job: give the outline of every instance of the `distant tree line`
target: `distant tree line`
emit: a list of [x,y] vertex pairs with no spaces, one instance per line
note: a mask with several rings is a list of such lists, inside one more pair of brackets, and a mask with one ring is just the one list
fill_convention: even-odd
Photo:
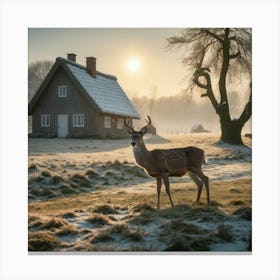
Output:
[[47,74],[51,68],[53,64],[53,62],[45,60],[46,61],[39,61],[32,63],[29,64],[28,69],[28,101],[30,101],[45,78]]

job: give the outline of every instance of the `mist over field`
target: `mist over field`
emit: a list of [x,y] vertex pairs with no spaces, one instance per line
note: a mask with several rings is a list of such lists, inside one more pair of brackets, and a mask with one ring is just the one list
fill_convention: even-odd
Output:
[[[158,97],[154,98],[144,97],[132,97],[132,102],[140,114],[143,118],[147,115],[150,115],[153,123],[156,127],[159,134],[184,134],[189,133],[193,125],[198,124],[202,124],[204,128],[214,133],[219,133],[220,127],[219,119],[210,103],[209,99],[202,99],[199,94],[188,95],[185,93],[180,93],[176,95],[168,97]],[[237,117],[244,103],[243,100],[248,96],[242,97],[234,92],[230,94],[231,106],[231,113],[233,117]],[[251,132],[251,121],[250,119],[243,129],[243,133]],[[141,127],[144,124],[143,120],[137,121],[134,120],[135,128]]]

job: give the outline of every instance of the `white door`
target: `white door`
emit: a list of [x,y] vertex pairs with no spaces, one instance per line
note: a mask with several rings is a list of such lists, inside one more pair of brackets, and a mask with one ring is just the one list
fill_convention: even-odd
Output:
[[57,117],[57,136],[61,138],[65,138],[67,136],[68,132],[68,115],[66,114],[58,114]]

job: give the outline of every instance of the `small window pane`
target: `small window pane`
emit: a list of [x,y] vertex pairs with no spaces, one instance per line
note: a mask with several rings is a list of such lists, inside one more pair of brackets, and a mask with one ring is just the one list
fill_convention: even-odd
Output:
[[104,119],[104,128],[111,128],[111,117],[107,116],[105,116]]
[[84,127],[85,125],[85,115],[83,114],[73,114],[72,119],[72,123],[73,127]]
[[41,122],[41,127],[50,127],[50,115],[48,114],[43,114],[40,116]]
[[123,129],[124,127],[124,120],[120,118],[118,118],[117,121],[117,129]]
[[67,86],[58,86],[58,97],[67,97]]

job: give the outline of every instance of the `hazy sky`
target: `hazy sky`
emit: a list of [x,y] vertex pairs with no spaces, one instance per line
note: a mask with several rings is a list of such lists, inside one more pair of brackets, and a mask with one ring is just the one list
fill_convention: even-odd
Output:
[[181,62],[182,52],[174,50],[169,52],[166,48],[167,43],[166,38],[173,35],[179,34],[183,29],[167,28],[95,28],[76,29],[42,28],[29,28],[29,63],[41,60],[48,60],[55,61],[55,58],[59,56],[66,58],[66,53],[73,53],[77,54],[77,62],[85,66],[85,57],[89,56],[93,56],[97,58],[97,70],[106,73],[116,75],[121,86],[130,96],[136,95],[138,96],[151,95],[155,87],[157,87],[157,94],[166,96],[176,94],[182,90],[185,86],[184,79],[186,75],[186,71]]

